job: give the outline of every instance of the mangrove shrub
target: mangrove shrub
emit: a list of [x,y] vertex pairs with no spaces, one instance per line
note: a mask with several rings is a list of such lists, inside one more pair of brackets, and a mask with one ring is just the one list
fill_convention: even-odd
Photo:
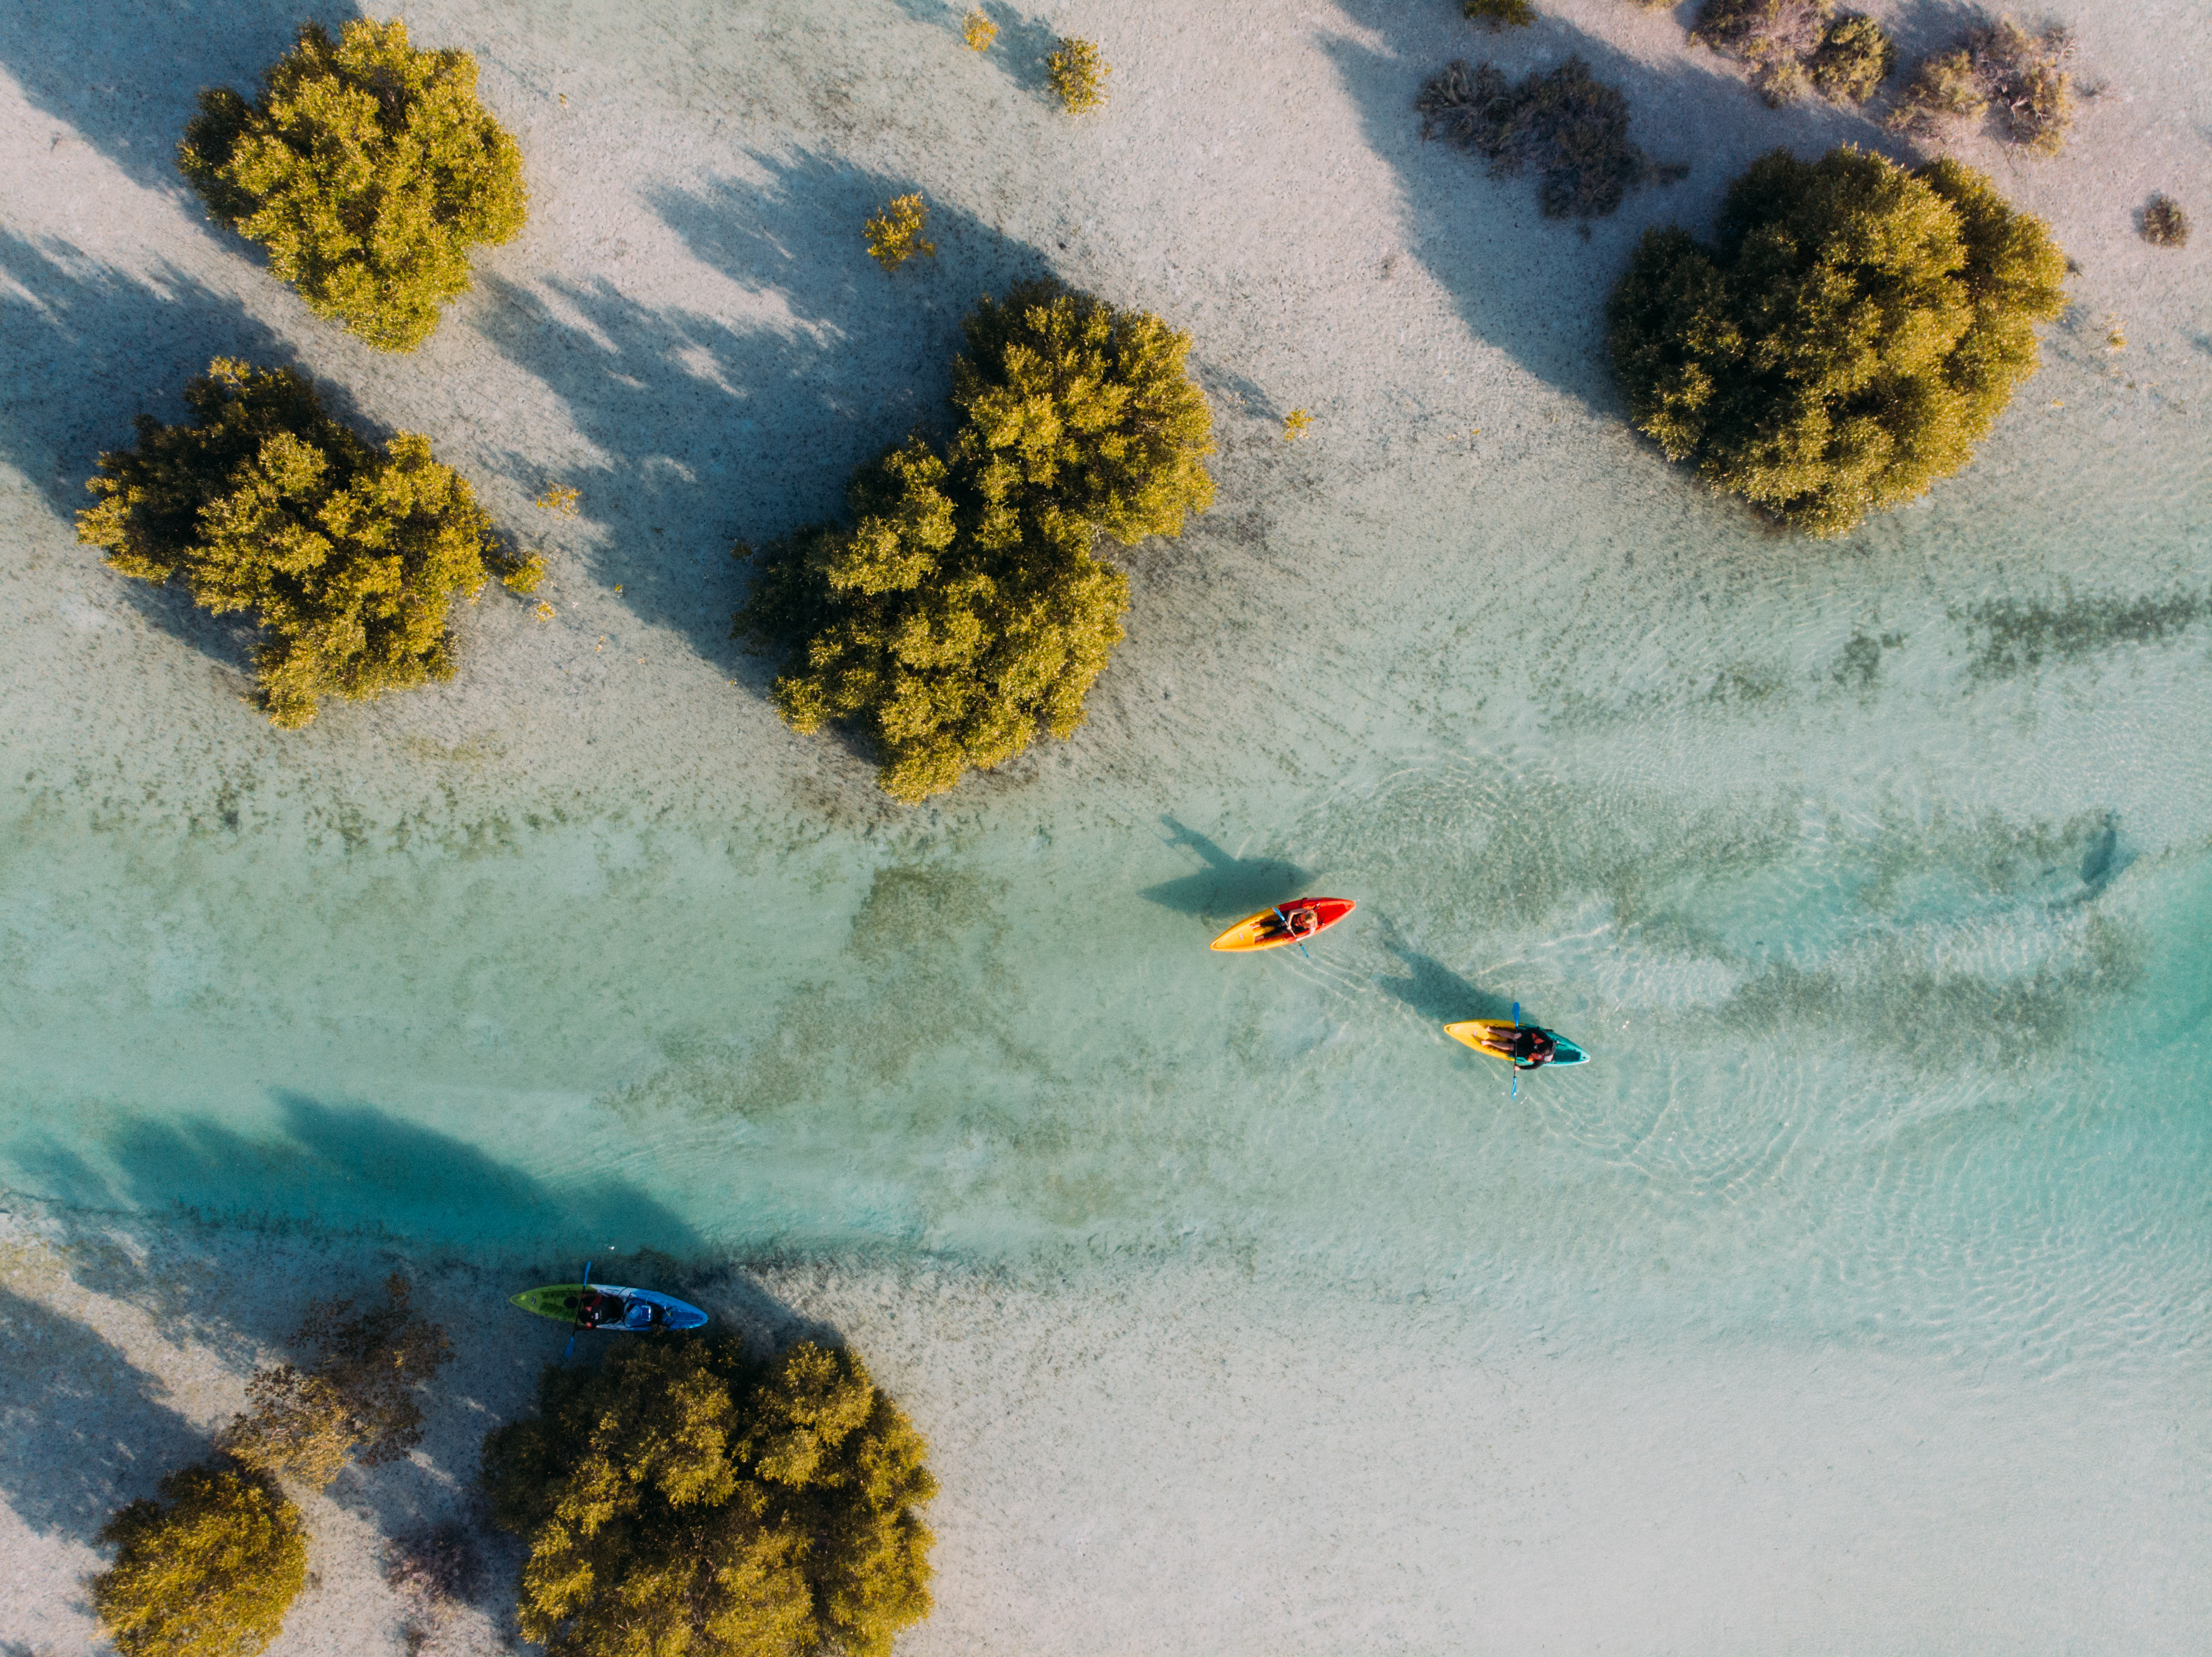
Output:
[[1097,43],[1073,37],[1062,37],[1047,60],[1047,80],[1067,113],[1079,114],[1103,107],[1107,98],[1103,82],[1110,70]]
[[236,1416],[224,1436],[224,1447],[244,1465],[263,1473],[295,1477],[321,1489],[355,1456],[371,1465],[398,1459],[422,1441],[421,1391],[453,1355],[446,1331],[412,1312],[409,1281],[395,1273],[386,1282],[384,1302],[356,1314],[351,1300],[332,1299],[312,1304],[294,1341],[319,1352],[316,1363],[305,1372],[290,1363],[257,1371],[247,1386],[252,1411]]
[[910,802],[952,787],[968,768],[991,769],[1024,750],[1040,724],[1064,740],[1082,722],[1084,698],[1121,636],[1127,576],[1093,555],[1100,534],[1122,545],[1182,532],[1186,515],[1210,505],[1210,411],[1184,367],[1191,340],[1152,314],[1124,311],[1043,280],[1017,286],[1002,306],[986,298],[964,324],[967,349],[955,362],[951,401],[958,428],[943,448],[918,434],[856,472],[847,492],[853,527],[811,526],[761,550],[756,584],[736,619],[735,635],[785,653],[773,694],[785,722],[803,733],[837,722],[862,733],[878,751],[885,791]]
[[1837,11],[1832,0],[1704,0],[1691,34],[1692,40],[1745,63],[1755,88],[1771,107],[1787,103],[1810,85],[1826,97],[1839,102],[1863,103],[1893,70],[1896,52],[1890,37],[1871,19],[1859,14]]
[[1508,27],[1528,27],[1534,22],[1536,13],[1532,0],[1462,0],[1463,15],[1469,20],[1484,21],[1495,33]]
[[441,304],[471,289],[470,247],[508,241],[525,222],[526,198],[517,143],[476,101],[477,64],[467,52],[412,49],[404,22],[348,21],[337,43],[317,23],[301,27],[295,48],[265,72],[261,96],[251,104],[230,88],[208,88],[179,149],[179,167],[218,220],[265,247],[273,273],[296,287],[308,305],[379,348],[410,351],[434,330]]
[[922,236],[929,212],[924,198],[917,192],[892,198],[878,213],[864,222],[868,253],[887,271],[893,271],[909,259],[918,256],[935,257],[935,246]]
[[276,1638],[287,1610],[306,1581],[306,1545],[297,1510],[270,1483],[253,1474],[200,1464],[171,1474],[160,1483],[161,1501],[142,1500],[116,1512],[102,1530],[101,1539],[118,1547],[116,1563],[91,1581],[93,1604],[103,1631],[123,1657],[254,1657]]
[[1953,119],[1972,120],[1993,115],[2002,137],[2045,155],[2059,154],[2072,122],[2075,105],[2069,64],[2075,46],[2069,31],[2057,25],[2031,34],[2006,16],[1994,24],[1972,27],[1956,46],[1922,61],[1889,121],[1895,130],[1934,132]]
[[1761,159],[1730,188],[1712,244],[1672,227],[1647,232],[1608,305],[1612,361],[1636,423],[1674,460],[1692,460],[1708,482],[1745,496],[1785,522],[1823,536],[1838,533],[1960,470],[2039,359],[2034,323],[2055,319],[2064,307],[2064,259],[2040,219],[2012,210],[1984,176],[1947,159],[1912,171],[1847,146],[1810,163],[1778,150]]
[[538,1414],[498,1429],[486,1439],[483,1471],[495,1522],[526,1538],[518,1613],[522,1635],[558,1657],[766,1657],[769,1654],[846,1654],[848,1657],[888,1657],[894,1635],[928,1614],[931,1535],[915,1511],[936,1492],[920,1435],[854,1355],[802,1343],[769,1365],[748,1361],[736,1338],[709,1337],[633,1342],[617,1348],[597,1371],[550,1367],[541,1379]]
[[359,700],[453,674],[447,617],[452,594],[479,592],[489,567],[520,591],[535,583],[538,566],[503,552],[465,480],[432,458],[428,439],[403,431],[379,448],[325,413],[308,379],[220,358],[185,392],[193,420],[168,427],[140,415],[135,448],[103,454],[88,487],[100,500],[77,516],[80,539],[108,551],[107,563],[125,574],[159,582],[181,576],[195,601],[215,613],[251,610],[266,635],[255,660],[265,708],[276,725],[298,728],[312,721],[322,693]]
[[2140,228],[2142,238],[2154,246],[2179,248],[2186,245],[2191,229],[2188,216],[2179,202],[2163,192],[2157,192],[2150,198],[2142,212]]
[[1495,64],[1455,62],[1430,82],[1416,99],[1425,140],[1439,133],[1485,155],[1492,177],[1509,176],[1533,166],[1539,175],[1541,210],[1547,216],[1596,217],[1615,211],[1632,186],[1649,182],[1671,182],[1686,174],[1686,168],[1656,166],[1627,137],[1629,114],[1626,97],[1617,88],[1596,79],[1586,61],[1576,55],[1549,72],[1534,72],[1515,84]]

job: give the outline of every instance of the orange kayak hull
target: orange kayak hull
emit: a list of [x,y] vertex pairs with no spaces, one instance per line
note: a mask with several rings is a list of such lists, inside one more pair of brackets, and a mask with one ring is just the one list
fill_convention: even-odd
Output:
[[1287,901],[1279,907],[1283,911],[1309,905],[1317,911],[1317,926],[1297,940],[1289,935],[1276,909],[1265,910],[1238,923],[1216,938],[1210,947],[1216,952],[1244,953],[1284,947],[1296,941],[1308,941],[1347,917],[1356,907],[1356,900],[1315,897]]

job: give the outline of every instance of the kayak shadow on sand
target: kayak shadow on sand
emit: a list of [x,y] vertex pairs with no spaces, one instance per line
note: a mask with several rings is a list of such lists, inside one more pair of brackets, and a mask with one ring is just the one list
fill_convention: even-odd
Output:
[[1440,1024],[1480,1019],[1506,1019],[1511,1015],[1511,1000],[1479,988],[1433,958],[1411,948],[1391,918],[1378,912],[1373,917],[1381,929],[1382,947],[1405,968],[1405,975],[1377,978],[1376,985],[1427,1020]]
[[1170,816],[1163,815],[1167,845],[1190,849],[1201,859],[1203,866],[1189,873],[1139,891],[1139,897],[1185,916],[1234,918],[1300,895],[1312,875],[1299,865],[1281,858],[1241,858],[1232,856],[1216,843]]

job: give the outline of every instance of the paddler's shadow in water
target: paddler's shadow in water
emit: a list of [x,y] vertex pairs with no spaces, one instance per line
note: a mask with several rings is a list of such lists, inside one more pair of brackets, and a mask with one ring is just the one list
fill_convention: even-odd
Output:
[[1394,922],[1378,912],[1374,917],[1381,930],[1382,947],[1407,969],[1404,976],[1378,977],[1376,986],[1427,1020],[1441,1024],[1479,1019],[1505,1019],[1512,1015],[1510,1000],[1478,988],[1435,959],[1413,950],[1406,942]]
[[1312,876],[1300,866],[1279,858],[1238,858],[1171,816],[1163,816],[1168,845],[1189,848],[1202,860],[1204,866],[1190,873],[1141,890],[1139,895],[1151,902],[1185,915],[1234,919],[1300,895]]

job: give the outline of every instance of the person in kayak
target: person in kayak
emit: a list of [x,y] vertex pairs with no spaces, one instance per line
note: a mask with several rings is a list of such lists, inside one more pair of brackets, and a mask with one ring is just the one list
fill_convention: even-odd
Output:
[[580,1326],[588,1329],[621,1324],[624,1319],[628,1304],[621,1298],[594,1288],[586,1290],[580,1301],[577,1320]]
[[1285,910],[1279,906],[1275,912],[1288,937],[1296,940],[1310,936],[1319,929],[1318,911],[1310,903]]
[[1522,1026],[1516,1027],[1506,1044],[1508,1055],[1518,1069],[1533,1069],[1552,1062],[1556,1053],[1555,1041],[1547,1033],[1535,1026]]

